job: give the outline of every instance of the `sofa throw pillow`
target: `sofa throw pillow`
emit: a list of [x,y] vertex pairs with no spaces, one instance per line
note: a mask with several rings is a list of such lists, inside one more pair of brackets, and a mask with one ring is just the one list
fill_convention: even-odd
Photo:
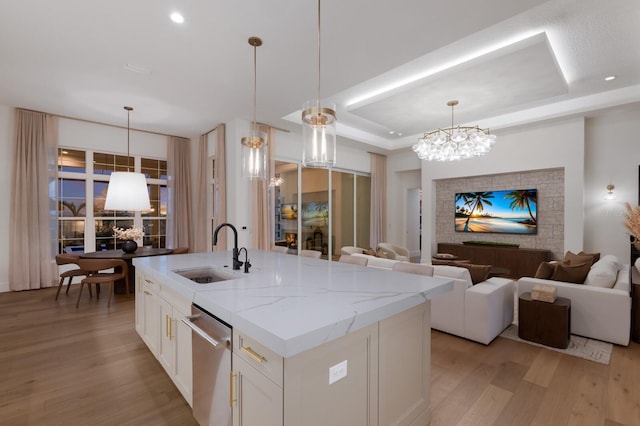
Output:
[[465,262],[455,262],[455,266],[466,268],[469,272],[471,277],[472,284],[476,284],[482,282],[486,280],[489,274],[492,265],[484,265],[472,264]]
[[370,248],[368,249],[363,249],[363,254],[369,255],[372,256],[376,256],[376,251],[374,249]]
[[587,262],[580,265],[575,265],[571,264],[567,265],[563,263],[557,264],[553,273],[549,279],[551,280],[560,281],[571,283],[582,284],[585,280],[590,270],[591,266],[589,262]]
[[567,251],[563,259],[563,263],[567,263],[570,265],[581,265],[588,262],[590,267],[593,263],[593,257],[590,255],[584,255],[576,254],[570,251]]
[[618,273],[621,267],[616,258],[612,256],[606,256],[602,258],[592,266],[584,282],[585,285],[607,288],[612,288],[615,284]]
[[544,279],[548,279],[551,277],[555,270],[555,268],[558,263],[556,262],[542,262],[539,266],[536,272],[534,277],[537,278]]
[[599,252],[597,253],[587,253],[583,251],[579,251],[578,255],[583,256],[591,256],[592,258],[592,265],[596,263],[599,259],[600,261],[600,256],[601,256]]

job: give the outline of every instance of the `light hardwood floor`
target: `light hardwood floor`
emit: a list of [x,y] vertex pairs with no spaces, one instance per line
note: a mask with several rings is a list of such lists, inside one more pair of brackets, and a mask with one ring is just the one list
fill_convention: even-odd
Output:
[[[134,296],[116,295],[111,307],[107,309],[105,295],[98,302],[84,294],[78,310],[74,307],[77,288],[72,288],[68,297],[63,294],[54,302],[55,289],[0,294],[0,425],[196,425],[190,409],[161,367],[134,331]],[[432,335],[432,425],[640,425],[640,344],[633,343],[628,347],[614,346],[610,365],[606,366],[511,340],[498,338],[486,346],[434,331]]]

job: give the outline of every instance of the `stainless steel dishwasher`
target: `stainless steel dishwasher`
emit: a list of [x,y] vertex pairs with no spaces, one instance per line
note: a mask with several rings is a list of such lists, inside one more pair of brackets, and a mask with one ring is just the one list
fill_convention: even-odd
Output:
[[230,379],[232,358],[231,345],[232,328],[228,325],[193,303],[191,315],[181,321],[192,329],[193,391],[193,415],[201,426],[232,426],[232,408],[230,402]]

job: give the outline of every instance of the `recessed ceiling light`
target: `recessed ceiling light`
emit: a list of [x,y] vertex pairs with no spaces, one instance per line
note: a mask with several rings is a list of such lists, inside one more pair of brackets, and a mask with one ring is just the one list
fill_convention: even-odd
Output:
[[605,81],[611,81],[616,79],[616,76],[612,75],[613,76],[609,76],[605,77]]
[[174,22],[180,24],[184,22],[184,18],[181,14],[177,12],[173,12],[172,14],[171,12],[170,19]]
[[395,132],[392,130],[391,129],[388,133],[391,135],[393,135]]
[[396,134],[399,136],[402,136],[404,134],[400,132]]

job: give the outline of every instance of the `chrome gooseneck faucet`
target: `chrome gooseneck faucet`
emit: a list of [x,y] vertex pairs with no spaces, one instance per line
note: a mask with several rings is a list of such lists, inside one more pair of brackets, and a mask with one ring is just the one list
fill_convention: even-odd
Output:
[[231,228],[234,234],[233,262],[233,270],[239,270],[243,263],[243,262],[239,261],[238,238],[238,234],[236,228],[232,224],[228,223],[222,223],[216,227],[214,232],[213,245],[217,245],[218,235],[219,230],[224,227],[227,226]]

